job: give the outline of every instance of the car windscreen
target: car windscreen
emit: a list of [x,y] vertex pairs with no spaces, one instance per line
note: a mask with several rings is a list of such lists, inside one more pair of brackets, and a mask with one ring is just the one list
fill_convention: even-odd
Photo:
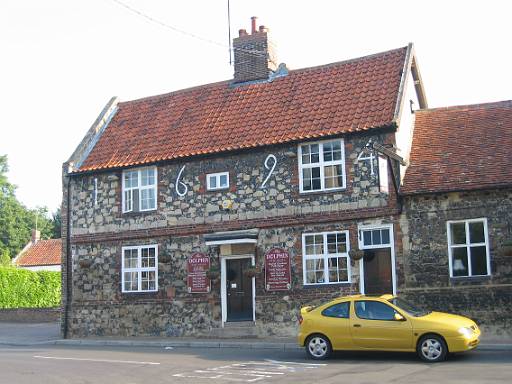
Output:
[[415,317],[419,317],[424,316],[430,313],[429,311],[426,311],[403,299],[396,297],[393,298],[388,301],[406,312],[411,315]]

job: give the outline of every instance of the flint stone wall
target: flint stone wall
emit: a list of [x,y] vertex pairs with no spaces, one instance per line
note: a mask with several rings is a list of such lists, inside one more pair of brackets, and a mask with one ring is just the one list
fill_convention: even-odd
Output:
[[[400,288],[401,292],[416,302],[430,309],[461,314],[473,318],[492,333],[497,335],[505,333],[511,334],[512,304],[512,253],[506,243],[512,241],[512,190],[497,190],[448,193],[406,197],[401,222],[403,232],[404,262],[404,284]],[[491,277],[453,278],[449,276],[447,231],[446,222],[452,220],[487,218],[490,254]]]
[[[365,208],[388,207],[390,196],[380,191],[378,177],[378,161],[374,159],[374,175],[371,174],[369,160],[358,161],[357,157],[370,138],[378,142],[393,142],[395,134],[383,132],[379,135],[360,134],[344,136],[345,152],[346,189],[330,192],[299,194],[297,145],[284,145],[223,155],[191,159],[185,162],[176,162],[158,165],[157,211],[121,214],[121,171],[111,171],[89,175],[72,177],[71,208],[72,235],[77,235],[172,227],[230,221],[260,219],[272,217],[343,211]],[[206,191],[206,174],[230,171],[230,188],[222,191]],[[275,155],[277,162],[275,169],[264,188],[260,187],[269,173],[264,164],[269,153]],[[181,198],[176,192],[176,177],[185,164],[181,180],[187,186],[188,192]],[[220,206],[224,200],[234,201],[231,210],[222,210]],[[97,178],[97,204],[94,199],[94,182]],[[392,190],[391,179],[388,189]]]
[[[202,235],[159,238],[148,238],[145,242],[133,241],[73,246],[73,303],[71,312],[70,337],[113,335],[123,336],[144,335],[173,336],[209,336],[212,329],[221,328],[221,314],[220,281],[213,282],[211,292],[206,294],[188,294],[186,280],[187,274],[186,269],[187,257],[196,252],[206,252],[211,258],[212,266],[219,263],[216,248],[205,246]],[[301,233],[349,229],[351,248],[357,245],[357,220],[323,225],[291,227],[260,230],[255,259],[257,264],[262,266],[264,253],[274,247],[285,248],[291,255],[292,289],[286,291],[266,292],[264,285],[264,275],[256,275],[256,327],[258,336],[295,336],[297,328],[297,319],[301,306],[321,303],[331,298],[359,292],[359,262],[351,262],[351,283],[310,286],[303,286]],[[159,245],[159,259],[166,255],[170,256],[170,261],[158,263],[158,293],[121,293],[121,246],[149,244]],[[397,251],[397,273],[401,276],[402,255]],[[87,268],[80,267],[79,261],[83,259],[92,259],[92,264]],[[389,218],[382,223],[394,222]]]

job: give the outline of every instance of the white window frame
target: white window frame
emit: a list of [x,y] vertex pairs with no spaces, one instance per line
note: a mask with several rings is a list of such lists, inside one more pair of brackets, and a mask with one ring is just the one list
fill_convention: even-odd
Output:
[[[229,172],[220,172],[218,173],[213,173],[207,174],[206,178],[207,182],[207,190],[218,190],[229,189],[230,183],[229,176]],[[227,181],[227,185],[225,186],[220,186],[220,180],[221,176],[226,176]],[[210,184],[210,178],[215,178],[216,180],[216,187],[212,187]]]
[[[158,292],[158,244],[150,244],[152,245],[128,246],[122,247],[121,260],[121,288],[123,293],[151,292]],[[142,267],[142,249],[151,249],[151,248],[155,250],[155,267]],[[155,289],[151,290],[142,290],[142,272],[155,272]],[[138,276],[138,290],[125,290],[125,272],[136,272]],[[129,268],[125,267],[125,250],[137,250],[137,268]]]
[[[351,268],[349,255],[350,247],[349,230],[345,230],[341,231],[318,232],[310,233],[302,233],[302,253],[303,275],[303,285],[306,286],[329,285],[336,284],[344,284],[351,283]],[[325,280],[329,280],[328,259],[332,257],[340,258],[341,257],[345,257],[347,266],[347,281],[338,281],[334,282],[326,281],[322,283],[307,283],[307,279],[306,260],[319,259],[321,255],[324,260],[324,272]],[[346,253],[335,253],[329,254],[327,246],[327,236],[332,234],[345,234],[346,238]],[[320,255],[306,255],[306,242],[305,240],[306,236],[316,236],[321,234],[323,237],[323,245],[324,253]]]
[[[489,276],[491,275],[490,257],[488,230],[487,218],[475,218],[477,219],[454,220],[450,220],[446,222],[448,245],[448,257],[450,278],[461,279],[476,277]],[[471,246],[485,246],[486,250],[486,259],[487,275],[476,275],[472,274],[471,259]],[[453,259],[452,250],[454,248],[461,248],[466,247],[467,252],[468,270],[468,276],[454,276],[453,272],[452,257]],[[485,242],[481,243],[470,243],[469,230],[469,223],[482,222],[484,229],[484,238]],[[465,223],[466,244],[452,244],[452,240],[450,224]]]
[[[134,212],[133,207],[133,191],[138,190],[138,212],[152,211],[157,209],[158,199],[158,190],[157,167],[156,166],[152,167],[146,167],[134,169],[127,169],[122,172],[122,213]],[[155,204],[154,208],[142,209],[142,190],[148,190],[154,188],[155,192]],[[142,178],[141,173],[145,170],[149,170],[153,169],[155,183],[151,185],[143,186],[141,184]],[[133,187],[127,188],[125,185],[125,173],[137,172],[137,187]],[[129,192],[130,196],[130,206],[128,207],[125,205],[127,204],[126,197],[126,192]]]
[[[340,138],[339,139],[335,139],[313,142],[305,142],[298,145],[298,166],[300,189],[300,193],[309,193],[329,191],[337,191],[346,189],[346,178],[345,155],[344,139]],[[324,167],[334,165],[342,165],[342,187],[326,188],[325,185],[325,174]],[[303,169],[308,168],[316,168],[320,166],[320,178],[321,188],[313,190],[304,190],[303,181]],[[302,164],[302,145],[314,145],[319,144],[319,163]],[[324,144],[339,141],[341,145],[341,160],[324,161]]]

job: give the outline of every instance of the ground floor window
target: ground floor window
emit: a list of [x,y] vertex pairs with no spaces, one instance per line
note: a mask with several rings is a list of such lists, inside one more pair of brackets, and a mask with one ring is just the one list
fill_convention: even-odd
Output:
[[142,246],[130,246],[122,248],[122,292],[148,292],[157,291],[158,287],[158,273],[157,269],[158,263],[158,245],[144,245]]
[[330,232],[302,234],[303,258],[303,269],[304,285],[337,283],[350,282],[350,264],[348,258],[349,244],[348,235],[348,231],[342,231],[338,232]]
[[450,277],[458,277],[485,276],[490,274],[489,248],[487,222],[486,218],[468,220],[450,221],[447,222],[447,228],[449,259]]

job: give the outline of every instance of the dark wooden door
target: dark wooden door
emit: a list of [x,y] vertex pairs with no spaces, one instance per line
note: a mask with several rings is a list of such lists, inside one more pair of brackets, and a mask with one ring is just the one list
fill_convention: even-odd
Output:
[[227,321],[253,321],[253,301],[252,278],[244,275],[244,271],[251,265],[251,259],[247,258],[242,259],[226,259],[226,276],[227,308]]
[[364,270],[364,282],[365,294],[371,295],[374,294],[392,294],[393,292],[392,274],[391,253],[391,248],[383,248],[381,249],[375,249],[365,250],[363,258]]

